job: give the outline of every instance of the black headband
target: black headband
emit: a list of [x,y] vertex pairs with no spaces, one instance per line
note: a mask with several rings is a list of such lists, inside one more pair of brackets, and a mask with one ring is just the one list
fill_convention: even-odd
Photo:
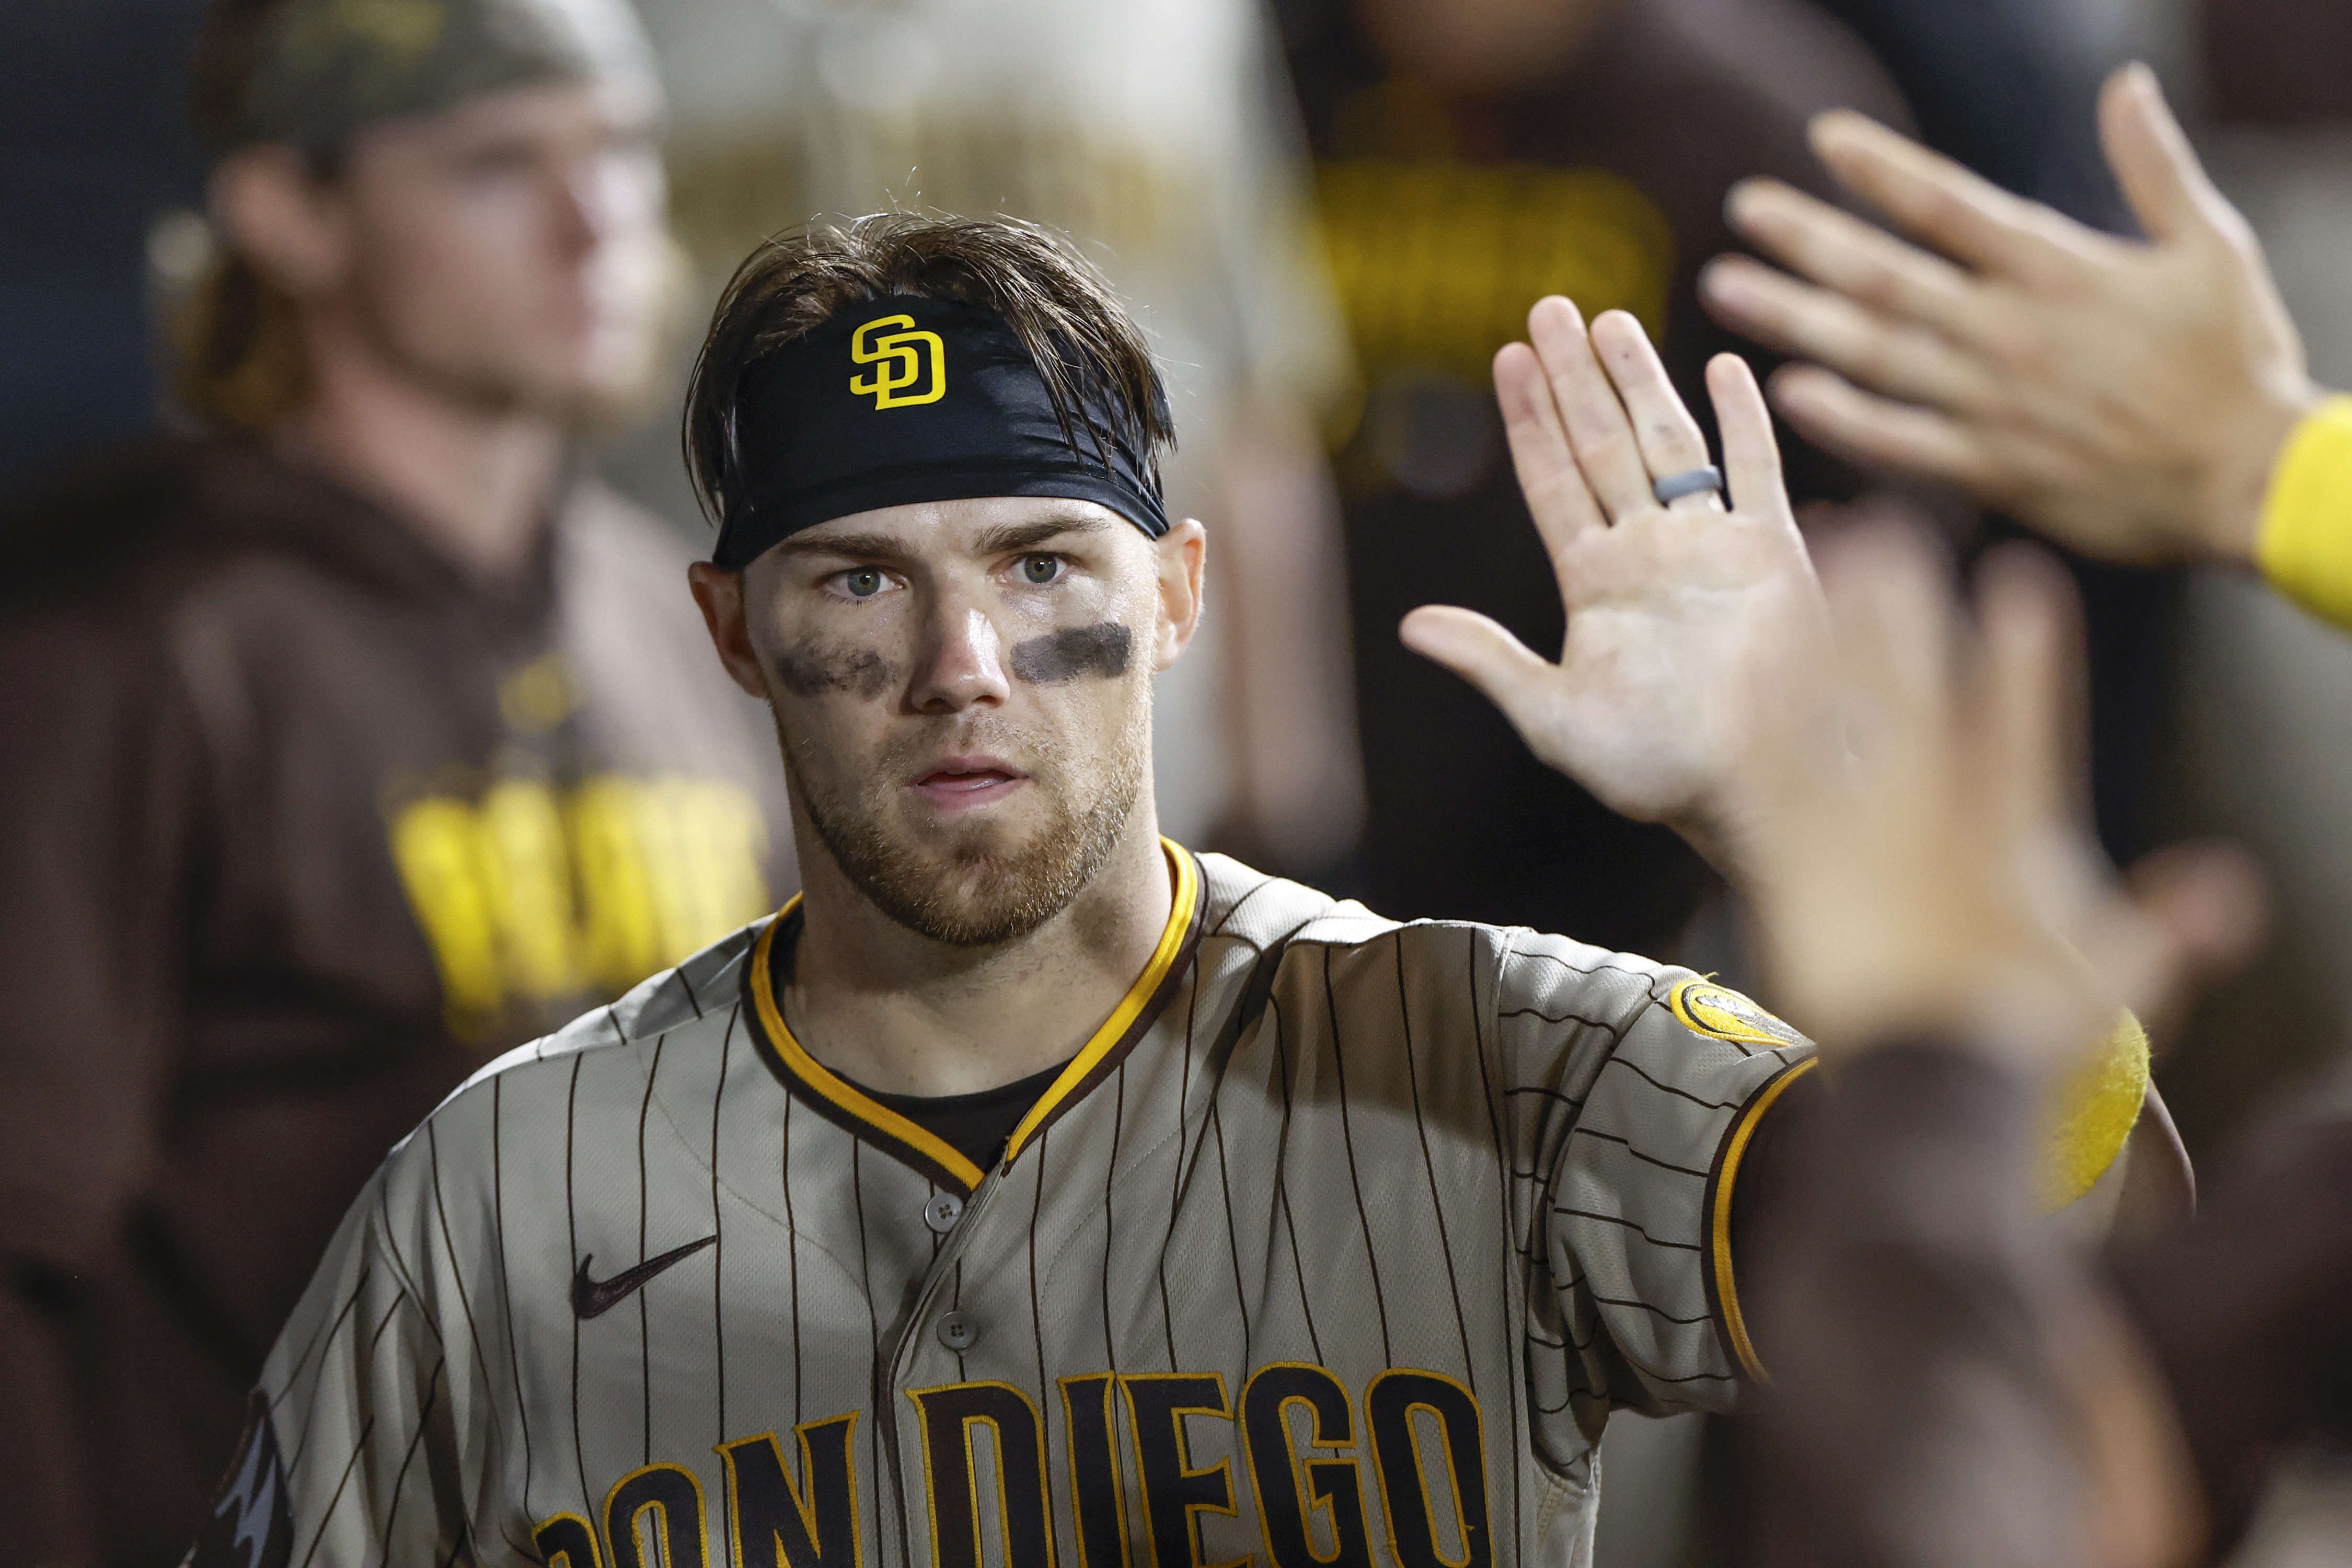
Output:
[[1092,376],[1072,375],[1080,392],[1066,436],[1037,365],[1018,335],[992,310],[955,301],[901,296],[865,302],[782,349],[751,374],[735,419],[737,468],[713,558],[718,566],[733,572],[793,532],[855,512],[916,502],[1008,496],[1070,498],[1097,502],[1157,539],[1168,527],[1156,471],[1129,433],[1135,426]]

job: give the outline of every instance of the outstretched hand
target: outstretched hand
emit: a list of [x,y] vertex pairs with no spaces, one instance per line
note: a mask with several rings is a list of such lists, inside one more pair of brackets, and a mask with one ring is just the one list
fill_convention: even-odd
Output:
[[1775,1002],[1832,1053],[1917,1032],[1953,1032],[2039,1077],[2072,1067],[2108,1030],[2118,1006],[2147,1011],[2225,958],[2261,905],[2243,857],[2214,847],[2175,847],[2161,875],[2129,894],[2105,864],[2083,812],[2079,628],[2065,573],[2038,548],[2012,545],[1988,562],[1972,619],[1963,616],[1923,532],[1866,526],[1823,548],[1822,574],[1830,636],[1752,667],[1757,702],[1772,719],[1748,728],[1742,749],[1741,889],[1756,920]]
[[2251,228],[2209,181],[2150,72],[2135,65],[2110,79],[2099,106],[2107,158],[2148,239],[2108,237],[2008,193],[1863,116],[1840,110],[1815,120],[1812,142],[1833,175],[1921,244],[1915,246],[1776,181],[1748,181],[1727,203],[1732,225],[1798,278],[1740,257],[1718,258],[1702,277],[1702,300],[1727,324],[1810,362],[1775,376],[1773,401],[1796,426],[1832,448],[1962,487],[2087,554],[2120,561],[2250,557],[2267,478],[2287,434],[2320,397]]
[[1464,677],[1498,706],[1536,755],[1630,818],[1670,824],[1711,856],[1718,855],[1746,692],[1744,668],[1760,650],[1816,627],[1818,589],[1784,489],[1769,415],[1751,373],[1736,355],[1717,356],[1706,374],[1722,435],[1731,508],[1706,491],[1660,504],[1653,483],[1707,465],[1706,445],[1636,320],[1619,310],[1599,316],[1590,331],[1567,299],[1549,297],[1529,313],[1531,343],[1511,343],[1496,356],[1495,378],[1516,471],[1558,580],[1568,626],[1558,663],[1538,655],[1494,620],[1462,607],[1421,606],[1402,621],[1404,643]]

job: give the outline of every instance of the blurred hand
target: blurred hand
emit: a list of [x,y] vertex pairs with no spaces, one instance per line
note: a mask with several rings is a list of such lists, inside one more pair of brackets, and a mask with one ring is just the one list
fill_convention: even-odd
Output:
[[2214,927],[2245,907],[2242,864],[2230,853],[2176,850],[2138,903],[2112,878],[2079,815],[2078,637],[2071,585],[2054,561],[2030,546],[1997,551],[1983,570],[1973,624],[1961,616],[1930,543],[1915,529],[1865,525],[1822,552],[1830,637],[1758,662],[1751,671],[1756,712],[1739,759],[1748,815],[1732,826],[1776,1001],[1832,1055],[1906,1033],[1945,1032],[1987,1047],[2038,1076],[2069,1067],[2107,1033],[2119,1007],[2150,1008],[2215,946]]
[[1621,310],[1602,314],[1588,333],[1573,304],[1550,296],[1530,311],[1530,344],[1509,344],[1496,356],[1495,378],[1517,474],[1554,569],[1567,616],[1559,662],[1546,660],[1490,618],[1459,607],[1421,606],[1402,623],[1406,645],[1464,676],[1500,709],[1537,756],[1628,817],[1673,825],[1711,857],[1721,852],[1718,826],[1728,811],[1748,665],[1763,650],[1818,626],[1818,590],[1784,490],[1768,413],[1750,371],[1736,355],[1718,356],[1706,374],[1722,432],[1732,510],[1710,493],[1659,504],[1653,481],[1707,464],[1706,446],[1636,320]]
[[1754,180],[1734,189],[1727,206],[1734,227],[1810,284],[1741,257],[1717,258],[1702,277],[1702,300],[1725,323],[1817,364],[1783,370],[1771,389],[1779,409],[1811,437],[1853,456],[1958,485],[2081,552],[2105,559],[2139,563],[2192,556],[2250,559],[2266,479],[2285,437],[2321,395],[2306,375],[2303,349],[2246,222],[2210,184],[2146,67],[2129,66],[2108,81],[2099,107],[2106,155],[2149,241],[2113,238],[2003,191],[1881,126],[1847,111],[1817,118],[1812,142],[1833,175],[1927,247],[1918,248],[1780,183]]

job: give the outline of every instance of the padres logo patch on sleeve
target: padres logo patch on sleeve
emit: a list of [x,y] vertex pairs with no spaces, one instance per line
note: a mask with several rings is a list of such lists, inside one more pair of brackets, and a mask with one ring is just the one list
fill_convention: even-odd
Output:
[[1771,1048],[1810,1044],[1801,1034],[1742,994],[1703,979],[1692,979],[1676,985],[1669,996],[1669,1007],[1678,1020],[1693,1032],[1729,1042]]

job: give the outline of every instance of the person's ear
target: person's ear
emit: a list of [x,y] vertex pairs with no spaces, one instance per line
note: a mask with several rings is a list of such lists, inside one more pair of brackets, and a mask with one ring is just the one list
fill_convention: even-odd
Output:
[[314,174],[299,152],[289,147],[270,145],[246,149],[225,159],[212,174],[209,189],[210,209],[231,246],[267,282],[297,300],[315,297],[338,289],[351,264],[351,234],[341,204],[331,188]]
[[1155,669],[1165,669],[1173,664],[1189,645],[1198,626],[1202,612],[1207,537],[1203,525],[1194,519],[1181,520],[1153,543],[1158,563],[1159,613],[1154,653]]
[[688,568],[689,586],[703,616],[711,642],[730,677],[747,694],[765,701],[769,695],[762,668],[749,632],[744,608],[744,574],[727,571],[707,562],[695,562]]

